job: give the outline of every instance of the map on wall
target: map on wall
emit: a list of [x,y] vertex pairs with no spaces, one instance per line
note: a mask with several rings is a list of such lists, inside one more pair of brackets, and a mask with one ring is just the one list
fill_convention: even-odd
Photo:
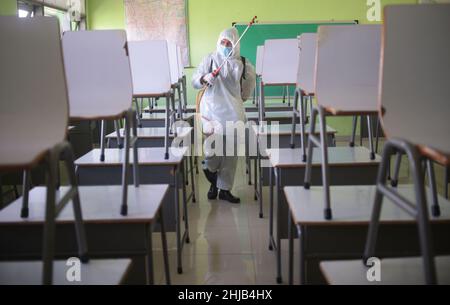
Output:
[[175,43],[181,47],[184,67],[189,66],[189,52],[187,34],[187,22],[185,0],[124,0],[126,19],[126,29],[129,41],[155,40],[166,40]]

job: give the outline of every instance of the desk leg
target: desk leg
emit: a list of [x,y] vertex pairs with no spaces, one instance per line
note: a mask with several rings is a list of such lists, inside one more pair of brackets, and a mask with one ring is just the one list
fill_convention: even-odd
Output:
[[245,144],[246,154],[246,173],[248,176],[248,185],[252,185],[252,177],[251,168],[250,149],[249,150],[250,142],[250,130],[251,124],[247,124],[246,130],[245,134],[246,134]]
[[186,177],[185,168],[185,157],[182,162],[181,167],[182,174],[181,176],[183,181],[182,182],[183,211],[183,217],[185,225],[185,230],[186,240],[185,238],[186,243],[190,243],[189,234],[189,224],[188,219],[187,202],[186,185],[185,181]]
[[174,167],[174,190],[175,188],[174,195],[175,215],[176,221],[176,228],[177,250],[177,268],[178,274],[182,274],[183,273],[182,268],[182,258],[181,229],[181,220],[179,200],[179,196],[178,179],[179,171],[178,167]]
[[282,283],[281,256],[281,221],[280,217],[281,217],[280,209],[281,187],[281,170],[278,168],[276,169],[277,173],[276,181],[277,199],[277,239],[276,244],[277,266],[277,283],[280,284]]
[[297,225],[297,231],[299,239],[299,277],[300,285],[305,285],[306,283],[306,270],[305,249],[304,251],[305,245],[305,227],[303,226]]
[[273,206],[274,208],[273,188],[274,174],[274,168],[270,167],[272,168],[269,168],[269,198],[270,202],[269,221],[269,250],[271,251],[274,249],[273,244],[274,235],[273,234],[273,227],[274,211]]
[[261,155],[262,154],[258,153],[258,178],[259,176],[258,183],[258,193],[259,205],[260,209],[259,216],[261,219],[264,217],[263,212],[263,189],[262,191],[263,185],[263,170],[261,164]]
[[[258,189],[258,175],[257,170],[258,172],[257,165],[257,158],[254,159],[254,199],[255,201],[258,200],[257,187]],[[259,152],[258,153],[259,155]]]
[[252,185],[252,176],[251,161],[250,156],[247,156],[247,165],[248,181],[248,185]]
[[153,250],[152,235],[153,231],[152,229],[152,225],[148,225],[147,235],[148,233],[147,240],[147,245],[146,266],[146,272],[147,284],[150,285],[154,285],[154,278],[153,257]]
[[195,188],[194,171],[194,158],[191,153],[190,157],[189,155],[190,173],[191,187],[192,195],[192,202],[195,203],[196,203],[196,192]]
[[167,285],[171,285],[170,273],[169,262],[168,248],[167,243],[165,227],[164,222],[164,217],[163,206],[161,205],[159,213],[159,217],[161,230],[161,235],[163,254],[165,272],[166,282]]
[[288,237],[289,241],[288,248],[289,246],[288,253],[289,256],[288,261],[288,270],[289,274],[288,277],[289,281],[289,285],[293,285],[293,250],[294,234],[293,229],[294,229],[292,221],[292,214],[290,209],[289,208],[288,215]]

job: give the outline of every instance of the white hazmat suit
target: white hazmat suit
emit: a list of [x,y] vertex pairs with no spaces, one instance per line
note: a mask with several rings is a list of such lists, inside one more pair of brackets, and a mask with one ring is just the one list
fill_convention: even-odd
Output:
[[[225,64],[211,87],[207,88],[201,100],[200,109],[204,132],[207,133],[211,132],[225,134],[224,130],[227,122],[245,122],[245,110],[243,102],[250,97],[255,87],[255,80],[256,76],[254,66],[247,60],[245,60],[245,75],[243,75],[244,69],[244,65],[240,53],[240,44],[236,45],[239,38],[238,31],[234,28],[223,31],[220,35],[217,44],[217,51],[206,56],[202,61],[193,77],[192,84],[195,89],[200,89],[204,86],[201,82],[202,77],[211,73],[221,65],[227,56],[223,55],[221,42],[225,39],[231,42],[234,48],[234,52]],[[217,172],[217,188],[229,191],[233,186],[234,178],[238,159],[237,155],[231,155],[224,156],[210,155],[205,151],[206,157],[205,162],[205,166],[213,173]],[[217,126],[218,123],[223,129],[215,127],[211,130],[211,126]]]

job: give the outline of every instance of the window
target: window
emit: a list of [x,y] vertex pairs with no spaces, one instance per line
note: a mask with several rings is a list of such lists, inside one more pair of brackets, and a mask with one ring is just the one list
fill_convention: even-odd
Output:
[[71,22],[68,13],[65,9],[52,6],[48,6],[44,3],[42,4],[25,0],[17,0],[18,6],[18,16],[21,18],[25,18],[37,16],[45,16],[54,17],[58,19],[59,21],[61,32],[62,33],[66,31],[76,30],[80,29],[80,25],[84,26],[84,15],[81,22]]
[[34,17],[35,13],[35,5],[30,4],[20,1],[18,1],[18,16],[21,18]]
[[57,9],[44,6],[44,16],[54,17],[58,19],[60,24],[60,28],[62,33],[66,31],[70,31],[71,30],[71,26],[70,21],[68,17],[67,12]]

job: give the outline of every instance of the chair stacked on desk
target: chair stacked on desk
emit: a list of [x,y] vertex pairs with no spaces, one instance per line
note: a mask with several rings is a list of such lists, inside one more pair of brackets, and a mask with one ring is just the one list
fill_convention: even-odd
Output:
[[[77,246],[76,254],[81,262],[81,276],[84,281],[77,284],[118,284],[122,282],[130,265],[130,259],[110,260],[94,260],[90,258],[82,209],[84,190],[78,187],[71,146],[64,140],[67,132],[69,114],[68,95],[65,76],[58,21],[51,18],[37,18],[21,20],[15,17],[0,17],[0,38],[9,42],[0,48],[1,67],[0,112],[2,125],[0,138],[6,145],[2,145],[0,156],[0,167],[2,171],[23,169],[26,183],[23,196],[0,212],[0,226],[11,223],[24,229],[37,223],[39,229],[37,255],[20,262],[14,262],[14,257],[0,263],[0,284],[72,284],[66,277],[66,260],[54,260],[57,253],[56,233],[60,217],[69,210],[67,205],[71,200],[73,209],[70,213],[71,217],[67,220],[71,226],[76,228],[76,234],[70,238]],[[28,189],[29,171],[39,163],[45,164],[46,186]],[[2,256],[8,253],[8,247],[12,244],[23,246],[30,242],[24,238],[17,238],[12,231],[2,229]],[[64,159],[71,187],[58,189],[58,162]],[[30,49],[40,58],[38,62],[28,55]],[[39,256],[40,251],[42,261],[32,261]],[[36,109],[43,110],[36,116]],[[18,84],[24,85],[21,89],[17,88]],[[156,210],[160,203],[155,203]]]
[[[322,151],[330,155],[330,159],[326,166],[330,167],[331,174],[329,178],[333,185],[360,185],[373,184],[376,178],[377,168],[380,161],[379,156],[372,159],[370,151],[364,147],[334,147],[334,141],[330,141],[329,133],[333,131],[324,120],[316,124],[312,98],[319,94],[316,90],[318,80],[316,76],[316,62],[321,58],[316,58],[318,39],[323,27],[319,27],[319,34],[303,34],[298,38],[297,45],[300,51],[296,77],[296,91],[294,101],[294,107],[292,123],[288,126],[290,130],[290,145],[278,148],[267,149],[270,165],[269,180],[270,184],[269,195],[270,199],[269,244],[269,250],[276,249],[277,267],[277,282],[282,283],[281,264],[281,240],[289,237],[289,225],[285,220],[289,213],[289,208],[282,188],[286,186],[296,186],[300,185],[307,186],[310,181],[301,179],[308,173],[310,179],[314,180],[314,184],[326,185],[321,177],[324,160],[323,155],[317,154]],[[330,26],[341,31],[354,28],[361,29],[357,26]],[[306,133],[305,123],[308,119],[306,114],[309,110],[311,116],[308,135]],[[311,142],[319,136],[325,145],[321,145],[320,141]],[[274,207],[274,184],[276,188],[276,204]],[[321,73],[327,76],[333,71]],[[296,119],[300,119],[300,123],[297,127]],[[353,37],[354,41],[358,41],[359,37]],[[295,136],[299,128],[299,136]],[[307,156],[305,149],[309,147]],[[276,219],[276,227],[274,227],[274,219]],[[318,134],[317,127],[321,128]],[[376,38],[375,40],[375,53],[376,49]],[[334,65],[328,68],[333,69]]]
[[[259,200],[260,208],[260,217],[262,217],[262,186],[268,184],[268,180],[269,172],[264,164],[267,157],[265,149],[273,147],[278,148],[287,148],[291,146],[291,136],[292,108],[288,111],[280,112],[276,111],[274,116],[269,115],[272,111],[266,113],[265,100],[265,88],[280,86],[296,86],[299,55],[299,51],[297,39],[275,39],[266,41],[263,49],[262,60],[258,60],[262,63],[259,91],[258,116],[257,124],[249,124],[249,137],[248,141],[253,149],[248,153],[254,159],[254,180],[255,200]],[[334,138],[335,132],[330,127],[327,136],[330,146],[334,145]],[[283,122],[284,119],[285,124],[275,124],[275,122]],[[277,139],[279,143],[274,143]],[[296,124],[299,120],[295,119]]]
[[[393,51],[397,58],[388,57],[388,47],[413,49],[425,56],[422,48],[416,48],[410,43],[419,32],[415,26],[408,27],[399,15],[386,20],[383,52],[381,41],[381,26],[362,25],[335,27],[320,27],[318,33],[315,86],[318,105],[313,110],[311,120],[312,127],[318,115],[321,126],[325,126],[326,117],[332,115],[379,115],[383,122],[383,128],[389,139],[384,149],[376,181],[363,185],[336,186],[328,181],[336,169],[327,165],[333,155],[332,149],[324,147],[323,128],[321,132],[322,139],[310,137],[307,152],[307,167],[304,187],[285,187],[284,191],[289,205],[288,227],[289,249],[289,283],[293,284],[293,241],[296,234],[299,239],[299,282],[303,284],[324,281],[320,274],[318,261],[324,260],[359,258],[364,247],[366,233],[370,223],[369,238],[365,257],[396,257],[417,255],[423,248],[423,232],[418,232],[422,242],[417,245],[417,230],[408,213],[414,215],[421,221],[428,219],[428,214],[422,212],[430,209],[432,213],[431,227],[436,245],[434,249],[437,253],[444,254],[450,250],[444,240],[449,224],[449,202],[437,195],[436,189],[433,185],[434,175],[429,162],[419,162],[414,153],[406,153],[415,158],[410,163],[414,185],[404,185],[387,189],[389,157],[399,152],[404,153],[411,147],[389,137],[405,137],[402,133],[392,134],[389,128],[396,130],[405,128],[416,135],[433,135],[444,126],[439,124],[439,114],[434,118],[428,133],[410,127],[412,120],[403,122],[400,114],[407,115],[404,107],[424,106],[421,94],[430,94],[431,88],[437,83],[433,77],[446,78],[438,73],[432,76],[428,69],[422,69],[428,80],[417,78],[422,84],[416,88],[423,93],[415,95],[418,100],[405,98],[406,88],[413,84],[411,76],[418,73],[406,70],[408,58],[406,49]],[[322,187],[311,187],[311,171],[314,155],[313,143],[321,150]],[[336,270],[343,271],[339,263],[324,263],[325,278],[336,283]],[[437,72],[436,65],[416,56],[414,68],[431,65]],[[390,102],[395,101],[389,118],[389,109],[385,101],[385,84],[389,85]],[[382,194],[400,206],[386,206],[381,213]],[[380,78],[380,57],[390,61],[388,73],[385,68]],[[429,171],[430,190],[426,192],[423,179],[425,168]],[[390,36],[389,27],[392,23],[405,31],[411,30],[409,35],[394,29],[395,35]],[[374,236],[379,226],[380,238],[377,248],[373,247]],[[429,50],[437,54],[446,53],[441,45]],[[371,149],[365,153],[367,161],[373,158],[373,145],[369,144]],[[418,213],[411,203],[414,197],[418,198]],[[346,272],[340,275],[348,283],[351,272]],[[398,13],[409,8],[400,6],[392,9]],[[424,115],[417,107],[412,112],[416,115]],[[419,18],[428,24],[432,18]],[[371,201],[374,196],[377,200],[373,206]],[[383,108],[378,105],[380,97]],[[440,108],[431,106],[427,110],[434,109]],[[425,31],[432,30],[424,25]],[[333,214],[330,208],[333,201]],[[438,101],[443,94],[438,94]],[[392,75],[386,74],[396,70]],[[437,136],[438,141],[445,142]],[[386,124],[387,117],[391,120]],[[422,9],[417,5],[416,10]],[[374,212],[371,220],[372,208]]]
[[[450,25],[450,5],[435,5],[413,6],[389,6],[385,10],[385,23],[383,37],[383,49],[381,59],[381,79],[379,87],[379,103],[380,117],[385,132],[388,138],[383,151],[382,160],[374,192],[370,198],[372,207],[369,229],[362,261],[322,262],[321,267],[329,283],[377,284],[381,283],[388,284],[444,284],[450,282],[448,256],[440,256],[440,240],[435,229],[435,222],[447,220],[448,201],[438,198],[431,185],[431,190],[427,192],[424,177],[427,168],[430,181],[434,175],[430,172],[432,161],[448,167],[450,156],[450,149],[448,135],[450,131],[448,121],[450,90],[446,82],[450,79],[449,64],[450,41],[447,31]],[[369,282],[366,275],[376,255],[380,241],[385,236],[381,229],[386,209],[392,205],[417,224],[420,257],[387,258],[381,261],[381,277],[386,280]],[[413,188],[412,196],[405,196],[394,188],[387,185],[388,166],[390,156],[398,152],[405,154],[411,169]],[[425,117],[430,123],[416,124],[420,119]],[[338,272],[342,267],[346,268],[347,272]]]
[[[164,193],[162,205],[165,209],[164,219],[169,232],[176,232],[178,263],[178,271],[182,273],[182,249],[185,242],[189,242],[186,186],[185,179],[185,160],[189,147],[169,147],[170,132],[173,139],[177,139],[175,120],[174,91],[172,85],[177,77],[177,73],[171,80],[168,46],[167,41],[153,41],[127,42],[125,31],[85,31],[68,33],[63,36],[63,42],[70,95],[74,110],[72,115],[77,118],[92,119],[111,118],[115,120],[122,118],[125,111],[125,128],[119,129],[119,137],[124,144],[122,150],[118,144],[115,148],[95,149],[76,160],[77,174],[82,185],[91,186],[101,186],[122,185],[123,191],[122,215],[126,214],[125,203],[128,186],[132,181],[137,189],[151,187],[164,183],[170,186]],[[134,97],[166,97],[166,127],[158,128],[138,128],[137,117],[129,102]],[[148,129],[154,136],[149,139],[163,140],[159,148],[154,145],[145,146],[145,136]],[[117,60],[121,65],[107,61],[109,56],[115,55]],[[133,162],[133,175],[129,175],[129,160]],[[113,81],[127,79],[126,84],[118,84]],[[130,127],[132,127],[133,139],[130,138]],[[184,232],[182,232],[182,219],[184,219]],[[129,157],[132,145],[132,158]],[[180,189],[183,197],[180,202]],[[107,134],[108,143],[112,141]],[[116,78],[107,82],[108,78]],[[111,137],[116,140],[116,134]],[[108,36],[115,36],[113,40]],[[99,85],[98,79],[102,79]],[[190,128],[186,134],[190,134]],[[99,159],[99,155],[105,156]]]

